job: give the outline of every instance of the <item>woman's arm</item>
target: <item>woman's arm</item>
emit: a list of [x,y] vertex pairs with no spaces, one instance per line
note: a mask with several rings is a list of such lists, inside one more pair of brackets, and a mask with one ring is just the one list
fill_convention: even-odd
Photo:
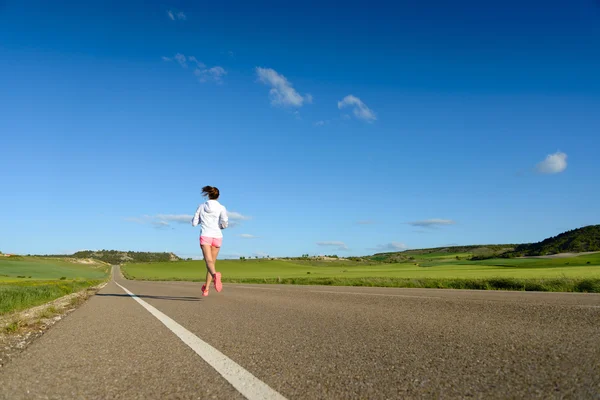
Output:
[[200,213],[202,205],[203,204],[199,205],[191,222],[194,227],[198,225],[200,222]]
[[220,229],[226,229],[228,226],[228,217],[227,212],[225,207],[222,207],[222,208],[219,219],[219,225]]

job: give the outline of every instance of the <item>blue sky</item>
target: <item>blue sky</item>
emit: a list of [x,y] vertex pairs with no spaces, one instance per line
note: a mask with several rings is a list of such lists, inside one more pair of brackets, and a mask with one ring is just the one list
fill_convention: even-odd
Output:
[[398,249],[479,243],[515,243],[537,241],[569,229],[600,223],[598,151],[600,140],[600,3],[592,0],[532,2],[352,2],[226,2],[0,1],[0,124],[1,142],[0,251],[19,253],[62,253],[85,249],[172,251],[184,257],[199,257],[198,231],[189,224],[204,185],[217,186],[236,226],[226,231],[222,256],[326,254],[359,255]]

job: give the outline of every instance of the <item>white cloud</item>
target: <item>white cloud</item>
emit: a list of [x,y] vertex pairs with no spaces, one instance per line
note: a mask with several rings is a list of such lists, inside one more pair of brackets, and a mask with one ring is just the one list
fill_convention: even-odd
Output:
[[158,219],[169,222],[185,223],[186,224],[190,223],[193,217],[193,215],[185,214],[159,214],[154,217]]
[[227,73],[225,69],[220,66],[216,66],[209,68],[202,62],[198,60],[195,56],[186,56],[182,53],[178,53],[172,58],[162,56],[163,61],[170,61],[175,60],[184,68],[188,68],[188,62],[194,63],[198,67],[194,70],[194,74],[200,82],[205,83],[203,82],[213,81],[219,84],[223,82],[223,78]]
[[326,125],[329,122],[327,121],[321,120],[316,122],[315,121],[314,126],[319,127]]
[[260,251],[258,251],[253,253],[255,257],[256,256],[260,258],[267,257],[268,257],[268,254],[264,252]]
[[199,81],[203,83],[211,80],[217,83],[222,83],[222,77],[228,73],[221,66],[217,66],[207,69],[195,69],[194,74],[198,77]]
[[186,68],[188,67],[187,62],[186,56],[184,54],[178,53],[174,56],[174,58],[182,67]]
[[249,239],[259,238],[257,236],[250,234],[239,234],[238,236],[242,238]]
[[243,215],[240,213],[232,211],[228,211],[229,223],[229,227],[231,228],[236,227],[240,225],[242,221],[248,220],[252,219],[252,217]]
[[187,17],[184,12],[176,12],[176,13],[171,10],[168,10],[167,13],[168,17],[173,21],[177,19],[180,20],[186,20],[187,18]]
[[548,174],[554,174],[562,172],[567,168],[567,154],[560,152],[556,152],[556,153],[548,155],[545,160],[537,164],[536,168],[539,173]]
[[418,221],[408,222],[409,225],[421,227],[433,227],[447,225],[451,225],[456,223],[455,221],[447,219],[427,219],[429,220],[424,220]]
[[232,211],[228,211],[228,216],[230,220],[240,221],[244,220],[248,220],[252,219],[252,217],[243,215],[240,213]]
[[150,223],[156,228],[160,229],[169,227],[169,223],[166,221],[159,220],[157,221],[151,221]]
[[172,222],[184,224],[190,224],[193,217],[193,215],[183,214],[176,215],[172,214],[158,214],[153,216],[147,215],[140,217],[131,217],[125,218],[126,221],[141,224],[150,224],[158,228],[164,228],[169,226]]
[[282,75],[270,68],[266,68],[256,67],[256,72],[261,82],[272,87],[271,88],[269,93],[272,105],[277,106],[289,106],[300,107],[305,103],[303,102],[311,103],[313,99],[312,95],[301,96],[293,87],[291,83]]
[[322,241],[316,243],[317,245],[325,247],[335,247],[337,251],[338,250],[348,250],[347,246],[344,242],[340,241]]
[[372,122],[377,119],[375,113],[369,108],[358,98],[352,95],[348,95],[342,100],[338,102],[338,107],[341,111],[341,109],[347,107],[353,107],[353,113],[356,118],[363,120],[367,122]]
[[[155,215],[145,215],[141,217],[128,217],[123,220],[140,224],[150,224],[154,226],[163,228],[171,225],[171,223],[184,224],[190,224],[194,216],[190,214],[159,214]],[[228,212],[228,216],[230,220],[229,226],[234,227],[239,225],[241,221],[248,220],[252,218],[236,212]]]
[[190,62],[194,62],[197,66],[199,68],[205,68],[206,66],[206,65],[198,60],[197,59],[195,56],[189,56],[188,59]]
[[371,250],[384,251],[402,251],[408,249],[408,247],[406,244],[399,242],[392,242],[385,244],[376,246],[376,247],[371,249]]

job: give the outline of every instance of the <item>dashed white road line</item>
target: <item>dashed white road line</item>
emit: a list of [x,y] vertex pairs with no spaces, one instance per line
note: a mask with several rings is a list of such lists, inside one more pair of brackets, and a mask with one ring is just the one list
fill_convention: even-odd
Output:
[[237,390],[249,400],[285,400],[287,399],[274,390],[242,367],[210,345],[202,340],[178,323],[154,307],[142,300],[119,283],[115,282],[118,286],[159,320],[213,368]]

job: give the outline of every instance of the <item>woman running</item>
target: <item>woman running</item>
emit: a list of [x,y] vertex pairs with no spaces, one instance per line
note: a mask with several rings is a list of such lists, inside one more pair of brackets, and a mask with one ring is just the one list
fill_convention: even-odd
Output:
[[226,208],[217,201],[219,197],[219,191],[216,187],[206,186],[202,188],[202,195],[208,197],[207,201],[199,206],[195,213],[192,223],[193,226],[200,224],[201,228],[200,243],[207,269],[206,282],[202,287],[202,296],[208,296],[210,284],[214,278],[214,287],[217,292],[222,291],[221,273],[215,271],[215,266],[216,260],[222,243],[223,235],[221,230],[227,228],[228,224],[228,217]]

